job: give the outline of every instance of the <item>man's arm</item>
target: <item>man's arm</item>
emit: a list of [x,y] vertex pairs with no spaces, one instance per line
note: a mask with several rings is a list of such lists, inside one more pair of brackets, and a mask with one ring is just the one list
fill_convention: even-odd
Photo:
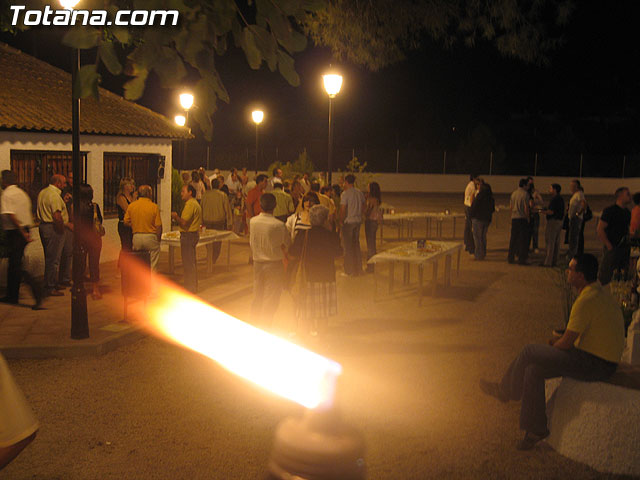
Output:
[[131,217],[128,209],[127,209],[124,216],[123,223],[127,226],[131,228],[132,226]]
[[342,224],[346,218],[346,211],[347,213],[346,205],[342,204],[340,208],[340,213],[339,218],[338,220],[340,224]]
[[226,222],[225,224],[227,229],[231,231],[233,224],[233,217],[228,197],[224,197],[224,206]]
[[607,237],[605,230],[609,224],[601,219],[598,221],[597,232],[598,236],[602,242],[608,250],[612,250],[613,246]]
[[7,213],[4,215],[7,215],[10,220],[16,228],[21,233],[24,238],[26,242],[30,242],[32,240],[30,234],[29,229],[27,228],[23,228],[20,224],[15,214],[11,213]]
[[248,196],[247,199],[246,206],[249,219],[255,216],[253,208],[253,202],[250,196]]
[[568,350],[573,348],[575,342],[580,334],[577,332],[567,329],[562,337],[555,341],[552,345],[556,348],[563,350]]
[[186,229],[190,220],[191,219],[184,219],[175,212],[172,212],[172,218],[182,229]]

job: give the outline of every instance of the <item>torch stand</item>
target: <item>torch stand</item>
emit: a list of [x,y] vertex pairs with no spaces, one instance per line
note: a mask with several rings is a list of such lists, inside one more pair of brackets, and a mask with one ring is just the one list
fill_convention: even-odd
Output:
[[347,425],[342,419],[336,410],[332,408],[327,410],[307,410],[302,418],[286,418],[277,427],[274,445],[268,467],[269,471],[268,479],[281,480],[297,479],[302,480],[365,480],[364,443],[362,435],[354,428]]

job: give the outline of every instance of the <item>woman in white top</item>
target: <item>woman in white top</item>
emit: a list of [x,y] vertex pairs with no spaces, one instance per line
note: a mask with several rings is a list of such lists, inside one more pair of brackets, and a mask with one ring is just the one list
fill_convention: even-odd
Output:
[[291,236],[292,243],[293,242],[298,231],[303,230],[307,230],[311,228],[311,225],[309,217],[309,210],[315,205],[319,205],[320,201],[317,194],[314,192],[307,192],[302,199],[302,203],[303,207],[301,211],[293,214],[289,216],[286,222],[286,227]]

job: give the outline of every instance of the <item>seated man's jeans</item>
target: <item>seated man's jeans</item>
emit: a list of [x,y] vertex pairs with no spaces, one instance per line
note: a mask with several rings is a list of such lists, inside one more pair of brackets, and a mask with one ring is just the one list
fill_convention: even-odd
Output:
[[545,395],[545,379],[563,376],[585,381],[602,381],[608,379],[615,371],[617,365],[578,349],[562,350],[549,345],[531,344],[524,347],[509,367],[500,384],[501,390],[512,400],[522,400],[520,419],[520,429],[541,435],[547,432],[546,402]]

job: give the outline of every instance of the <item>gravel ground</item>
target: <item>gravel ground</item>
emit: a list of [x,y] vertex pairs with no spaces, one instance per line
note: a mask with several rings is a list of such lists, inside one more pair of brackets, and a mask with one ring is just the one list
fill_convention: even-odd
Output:
[[[450,288],[439,287],[439,297],[427,297],[419,308],[415,292],[397,283],[395,294],[388,296],[385,281],[381,282],[378,299],[374,297],[372,276],[339,280],[339,316],[332,320],[330,333],[310,346],[343,364],[344,370],[338,401],[345,418],[365,434],[369,479],[482,478],[578,478],[589,479],[614,478],[562,457],[543,443],[530,453],[517,452],[519,404],[504,405],[480,394],[477,386],[479,377],[498,378],[524,343],[545,341],[550,330],[562,323],[561,300],[556,270],[506,265],[507,217],[490,229],[488,261],[474,262],[464,255],[460,275]],[[284,418],[302,410],[233,376],[206,358],[152,337],[97,358],[11,361],[10,365],[42,424],[37,440],[0,475],[10,479],[263,479],[276,424]],[[246,318],[250,296],[245,292],[251,270],[240,265],[243,251],[235,257],[238,271],[246,272],[242,294],[227,296],[223,309],[241,318]],[[291,304],[284,299],[278,315],[278,327],[287,330]],[[435,209],[450,200],[420,198],[411,202]],[[401,206],[407,198],[390,196],[387,200]],[[591,234],[587,246],[598,248]]]

